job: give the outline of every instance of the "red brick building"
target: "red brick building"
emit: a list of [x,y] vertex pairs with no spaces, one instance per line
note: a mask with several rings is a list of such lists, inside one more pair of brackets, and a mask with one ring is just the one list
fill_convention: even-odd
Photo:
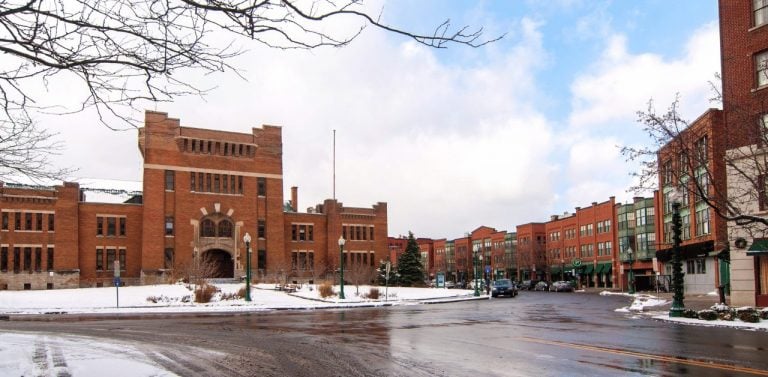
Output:
[[547,240],[546,225],[543,223],[530,223],[516,226],[517,242],[517,267],[518,271],[517,275],[520,280],[544,280],[548,277],[547,273],[548,269],[548,259],[546,247],[546,238]]
[[293,188],[289,206],[283,202],[282,163],[282,129],[274,126],[255,127],[249,134],[185,127],[165,113],[147,111],[144,128],[139,129],[139,148],[144,160],[143,192],[119,204],[87,202],[87,194],[75,182],[53,187],[28,187],[0,185],[3,224],[0,236],[0,289],[35,289],[106,285],[112,282],[114,261],[119,261],[123,282],[130,284],[150,283],[175,278],[187,266],[208,260],[214,267],[214,277],[237,278],[245,274],[246,256],[245,234],[251,235],[252,269],[255,275],[301,280],[323,277],[339,265],[339,236],[347,239],[343,254],[347,265],[377,266],[377,261],[387,258],[387,204],[378,203],[369,208],[350,208],[331,198],[304,213],[298,213],[298,188]]

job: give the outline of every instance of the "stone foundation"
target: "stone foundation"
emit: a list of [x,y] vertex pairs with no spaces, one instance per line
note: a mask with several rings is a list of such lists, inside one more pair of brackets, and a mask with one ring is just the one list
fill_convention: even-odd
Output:
[[80,270],[61,270],[57,271],[51,271],[29,272],[25,271],[17,273],[11,272],[4,272],[0,273],[0,290],[36,290],[55,289],[78,288],[80,285]]

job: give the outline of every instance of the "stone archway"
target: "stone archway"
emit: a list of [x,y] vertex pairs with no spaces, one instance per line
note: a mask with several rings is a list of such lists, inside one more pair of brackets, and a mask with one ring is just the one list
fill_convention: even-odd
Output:
[[210,276],[212,278],[234,278],[234,263],[231,256],[227,251],[219,249],[212,249],[202,253],[203,260],[210,264],[212,270]]

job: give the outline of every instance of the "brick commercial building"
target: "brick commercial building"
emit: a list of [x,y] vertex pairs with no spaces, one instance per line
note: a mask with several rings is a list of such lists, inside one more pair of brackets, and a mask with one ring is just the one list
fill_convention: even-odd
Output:
[[298,189],[294,187],[288,205],[283,201],[282,160],[282,129],[274,126],[255,127],[250,134],[184,127],[164,113],[147,111],[144,128],[139,129],[139,149],[144,159],[143,190],[120,203],[101,203],[88,201],[89,193],[76,184],[68,182],[56,187],[35,187],[0,184],[0,203],[2,210],[2,229],[0,233],[0,289],[36,289],[112,285],[115,261],[119,261],[121,280],[128,284],[154,283],[182,276],[184,270],[202,263],[211,267],[211,277],[238,278],[245,274],[247,253],[243,235],[250,234],[251,269],[255,276],[287,280],[307,280],[324,278],[339,266],[340,251],[338,240],[343,236],[347,241],[344,248],[345,266],[375,267],[377,261],[387,258],[387,204],[378,203],[369,208],[350,208],[331,198],[303,213],[298,212]]

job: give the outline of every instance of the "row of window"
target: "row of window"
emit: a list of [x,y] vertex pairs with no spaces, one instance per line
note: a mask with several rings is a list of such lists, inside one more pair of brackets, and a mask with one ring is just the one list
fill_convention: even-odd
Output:
[[314,241],[314,226],[306,224],[292,224],[291,229],[292,241]]
[[293,250],[291,256],[292,270],[309,271],[314,271],[314,250]]
[[23,271],[32,272],[34,271],[39,272],[44,269],[48,271],[53,271],[54,267],[54,248],[49,246],[46,250],[46,263],[44,268],[43,263],[43,247],[14,247],[10,250],[8,246],[3,246],[0,250],[0,272],[7,272],[10,266],[12,266],[12,272],[17,273]]
[[96,221],[96,236],[126,236],[126,222],[127,220],[125,216],[97,216]]
[[114,264],[115,260],[118,260],[120,265],[119,267],[121,271],[126,270],[126,248],[96,248],[96,270],[99,271],[114,271]]
[[706,274],[706,260],[703,258],[697,258],[695,259],[690,259],[686,260],[686,274]]
[[344,261],[345,269],[349,268],[353,268],[356,266],[369,266],[374,267],[375,263],[375,255],[373,252],[361,251],[344,251]]
[[352,225],[342,225],[342,235],[345,240],[367,240],[374,241],[374,226]]
[[[234,194],[243,194],[243,176],[226,174],[207,173],[197,172],[190,172],[190,192]],[[165,170],[165,191],[175,191],[175,171],[171,170]],[[266,196],[266,178],[262,177],[257,177],[257,195],[262,196]]]
[[256,147],[252,145],[248,144],[233,143],[198,139],[190,139],[184,138],[183,141],[182,148],[184,152],[193,153],[209,154],[225,156],[242,157],[252,157],[255,155]]
[[[45,230],[52,232],[55,230],[55,222],[53,213],[25,212],[18,211],[13,213],[14,230],[19,231],[36,231],[41,232]],[[1,230],[9,230],[11,213],[3,211],[1,217]],[[47,229],[44,229],[44,224],[47,224]],[[47,217],[47,221],[43,220]]]

